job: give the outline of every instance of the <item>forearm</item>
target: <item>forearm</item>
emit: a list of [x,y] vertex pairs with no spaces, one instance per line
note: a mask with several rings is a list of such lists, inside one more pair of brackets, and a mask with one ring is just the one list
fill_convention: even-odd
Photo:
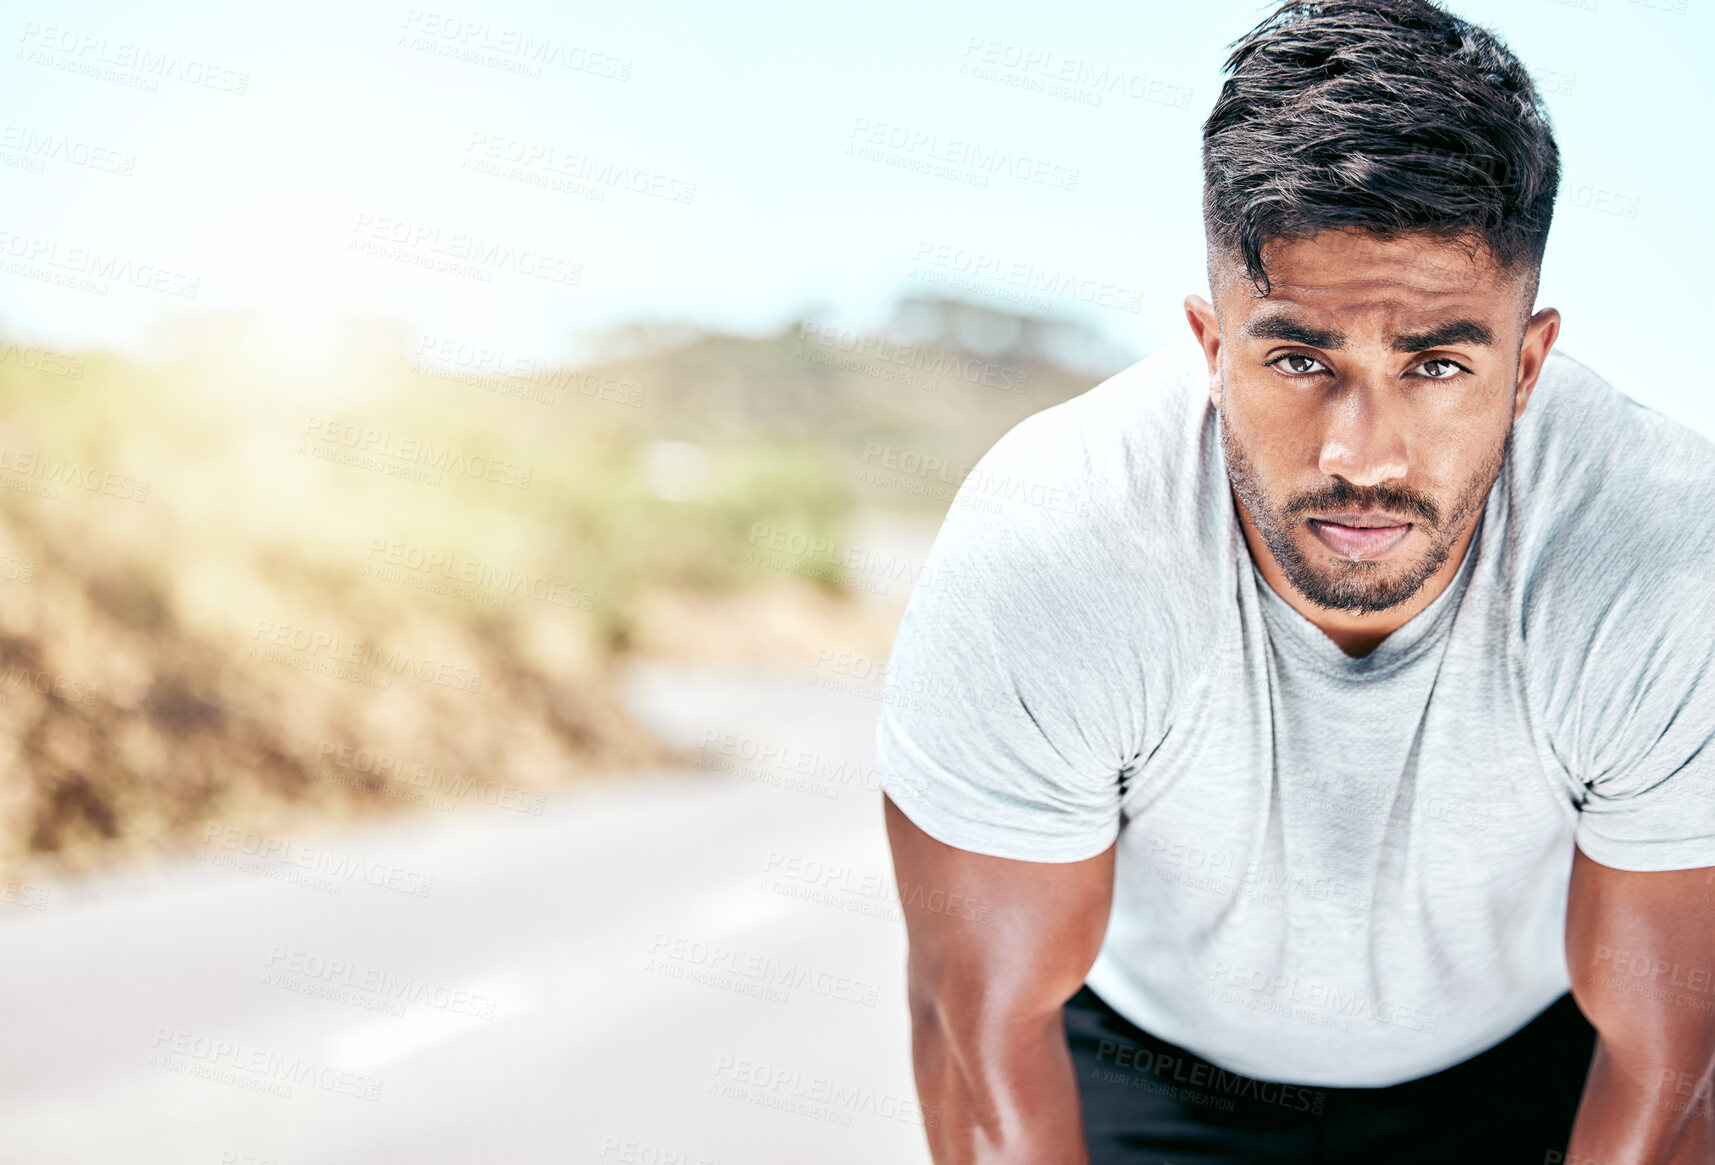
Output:
[[952,1035],[939,1012],[923,1015],[913,1024],[913,1057],[919,1097],[925,1113],[929,1144],[935,1165],[1088,1165],[1077,1088],[1060,1014],[1056,1013],[989,1025],[985,1034]]
[[1715,1160],[1715,1105],[1708,1064],[1686,1063],[1658,1054],[1623,1055],[1599,1039],[1567,1154],[1567,1165],[1704,1165]]
[[[1115,846],[1077,862],[1032,862],[971,853],[938,841],[922,831],[887,797],[884,812],[899,886],[933,887],[932,896],[901,894],[909,944],[907,975],[915,1076],[935,1165],[1088,1165],[1077,1086],[1064,1027],[1063,1005],[1078,992],[1100,950],[1112,904]],[[931,904],[936,894],[991,904],[980,918],[959,918]]]

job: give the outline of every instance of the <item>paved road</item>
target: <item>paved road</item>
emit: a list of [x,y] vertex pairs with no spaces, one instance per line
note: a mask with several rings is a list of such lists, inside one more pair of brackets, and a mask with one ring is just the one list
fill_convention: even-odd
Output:
[[875,693],[837,694],[808,686],[803,675],[706,675],[663,669],[632,672],[628,696],[664,736],[706,756],[711,767],[610,782],[552,799],[540,817],[501,808],[421,815],[364,833],[267,839],[216,832],[198,857],[145,875],[53,888],[45,910],[0,905],[0,1162],[44,1163],[519,1163],[683,1165],[917,1165],[928,1160],[910,1078],[901,928],[886,890],[889,866],[871,765]]

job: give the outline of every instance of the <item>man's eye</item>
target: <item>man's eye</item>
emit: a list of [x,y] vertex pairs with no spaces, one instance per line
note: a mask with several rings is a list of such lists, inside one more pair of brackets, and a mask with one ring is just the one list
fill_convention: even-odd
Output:
[[1428,379],[1443,380],[1452,379],[1465,369],[1453,362],[1445,359],[1433,359],[1425,362],[1418,366],[1418,371]]
[[1270,362],[1270,364],[1292,375],[1305,375],[1326,369],[1317,359],[1301,353],[1289,353]]

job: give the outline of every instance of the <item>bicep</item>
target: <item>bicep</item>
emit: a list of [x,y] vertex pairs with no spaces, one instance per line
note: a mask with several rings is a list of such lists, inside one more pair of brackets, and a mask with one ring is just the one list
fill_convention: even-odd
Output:
[[1715,1058],[1715,912],[1710,903],[1715,887],[1715,867],[1637,872],[1608,867],[1575,850],[1569,893],[1566,938],[1568,966],[1575,999],[1613,1055],[1703,1076]]
[[884,812],[909,942],[913,1002],[960,1014],[968,1019],[997,1014],[1033,1017],[1055,1011],[1080,988],[1101,947],[1113,894],[1114,846],[1086,859],[1064,862],[1022,861],[976,853],[941,842],[921,829],[889,798],[884,798]]

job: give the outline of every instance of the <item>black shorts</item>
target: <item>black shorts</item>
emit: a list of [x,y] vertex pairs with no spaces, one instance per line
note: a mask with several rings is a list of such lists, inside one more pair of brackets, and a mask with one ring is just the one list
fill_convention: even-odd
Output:
[[1342,1165],[1545,1165],[1564,1153],[1594,1046],[1595,1033],[1568,993],[1502,1043],[1444,1071],[1385,1088],[1338,1088],[1265,1082],[1220,1071],[1190,1052],[1149,1035],[1119,1015],[1086,986],[1065,1005],[1064,1020],[1078,1084],[1091,1165],[1235,1165],[1255,1163],[1326,1163]]

